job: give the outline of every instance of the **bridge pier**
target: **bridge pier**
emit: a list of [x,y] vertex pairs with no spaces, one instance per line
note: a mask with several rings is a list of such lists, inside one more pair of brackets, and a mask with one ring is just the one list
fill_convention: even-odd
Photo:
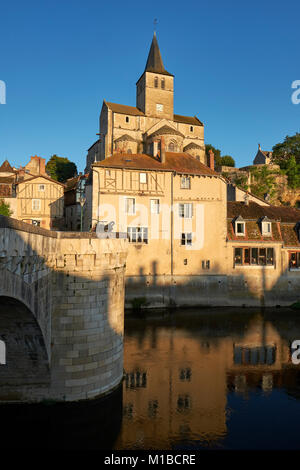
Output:
[[[12,297],[24,303],[30,310],[41,330],[48,358],[51,378],[48,388],[36,395],[43,399],[50,399],[71,401],[92,398],[107,394],[120,384],[123,374],[124,293],[124,280],[127,251],[127,241],[123,235],[110,239],[99,239],[95,233],[61,232],[53,232],[26,224],[0,215],[0,311],[1,309],[1,296]],[[0,365],[0,381],[2,367],[10,367],[10,351],[7,350],[7,365]],[[23,396],[22,401],[31,401],[35,395]]]

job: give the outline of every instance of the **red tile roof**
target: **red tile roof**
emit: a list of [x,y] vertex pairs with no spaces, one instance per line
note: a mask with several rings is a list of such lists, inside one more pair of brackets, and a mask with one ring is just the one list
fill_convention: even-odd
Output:
[[9,160],[5,160],[0,167],[0,172],[14,172],[14,171],[9,162],[7,161]]
[[162,164],[158,158],[144,154],[115,154],[111,157],[105,159],[100,162],[96,162],[92,165],[96,167],[136,169],[142,170],[175,171],[178,173],[199,175],[216,176],[220,177],[220,175],[188,154],[184,153],[180,153],[166,152],[166,162]]
[[265,216],[272,220],[275,220],[290,223],[296,223],[300,221],[300,210],[293,208],[281,206],[263,206],[251,201],[250,200],[248,206],[243,202],[227,202],[227,216],[232,219],[241,215],[245,219],[253,220],[257,220]]

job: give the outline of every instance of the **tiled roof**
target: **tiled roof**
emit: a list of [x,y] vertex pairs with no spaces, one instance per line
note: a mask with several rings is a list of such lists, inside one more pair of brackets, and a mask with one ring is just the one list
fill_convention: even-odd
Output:
[[[250,201],[248,206],[243,202],[227,202],[227,236],[229,240],[242,242],[251,241],[259,241],[268,242],[281,241],[287,247],[296,247],[300,246],[299,238],[298,234],[300,218],[300,211],[292,208],[279,206],[262,206]],[[265,217],[272,221],[272,236],[263,236],[261,232],[261,226],[260,222]],[[235,220],[239,215],[245,220],[245,236],[239,236],[235,234]]]
[[9,160],[5,160],[0,167],[0,172],[14,172],[14,171],[9,162],[7,161]]
[[[114,112],[133,116],[145,116],[145,115],[141,110],[136,107],[132,106],[124,105],[117,103],[107,102],[109,101],[104,101],[104,102],[108,107],[110,109]],[[196,116],[192,117],[193,116],[185,116],[174,114],[173,117],[174,122],[182,123],[187,124],[198,126],[203,126],[203,124]],[[95,145],[98,141],[97,141],[91,146]]]
[[294,226],[290,224],[286,224],[282,223],[281,226],[281,232],[283,241],[285,246],[292,246],[290,247],[300,246],[299,238],[298,238],[295,226]]
[[60,185],[64,187],[65,187],[65,184],[62,183],[53,179],[48,176],[44,175],[37,175],[19,182],[16,184],[26,183],[31,181],[37,178],[43,178],[53,183],[59,184]]
[[251,201],[250,200],[248,206],[243,202],[227,202],[227,216],[232,219],[240,215],[245,219],[256,220],[266,216],[270,219],[285,222],[296,223],[300,221],[300,210],[288,207],[280,206],[263,206]]
[[198,126],[203,126],[203,123],[195,116],[193,117],[189,116],[185,116],[174,114],[174,118],[173,116],[174,122],[176,122],[183,123]]
[[144,116],[144,113],[141,111],[136,107],[124,105],[121,104],[104,101],[109,108],[110,109],[114,112],[122,114],[131,115],[135,115]]
[[154,32],[153,38],[150,49],[145,69],[145,71],[161,74],[168,75],[173,75],[171,74],[165,70],[161,56],[156,36],[156,33]]
[[115,154],[111,157],[105,159],[100,162],[96,162],[92,165],[96,167],[137,169],[142,170],[175,171],[179,173],[201,175],[216,176],[220,176],[220,175],[188,154],[184,153],[180,153],[166,152],[166,162],[162,164],[158,158],[144,154]]

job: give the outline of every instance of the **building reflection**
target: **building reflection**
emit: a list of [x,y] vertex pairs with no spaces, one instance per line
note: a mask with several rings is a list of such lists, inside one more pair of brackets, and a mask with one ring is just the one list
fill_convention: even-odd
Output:
[[165,319],[147,322],[152,326],[145,326],[138,320],[127,319],[127,329],[125,337],[125,361],[124,365],[126,373],[123,391],[123,426],[115,447],[119,449],[130,448],[169,449],[183,442],[198,441],[204,446],[220,446],[227,433],[228,420],[230,415],[227,405],[228,394],[232,393],[247,398],[250,391],[255,389],[258,393],[269,394],[275,388],[282,388],[287,393],[300,394],[299,377],[297,366],[292,366],[290,345],[293,339],[300,338],[300,330],[295,324],[293,328],[287,328],[280,318],[255,313],[244,314],[238,319],[226,314],[216,316],[211,313],[207,315],[201,313],[197,316],[170,317],[169,322]]

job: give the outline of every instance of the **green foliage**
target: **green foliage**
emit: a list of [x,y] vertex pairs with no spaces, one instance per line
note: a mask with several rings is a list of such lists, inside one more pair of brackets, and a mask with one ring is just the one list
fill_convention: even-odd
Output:
[[274,172],[268,169],[267,165],[251,169],[252,177],[251,192],[259,197],[263,198],[265,194],[269,194],[271,200],[275,195],[276,191],[275,180]]
[[234,175],[232,179],[232,182],[237,186],[243,190],[246,191],[248,191],[249,186],[248,185],[248,177],[245,175]]
[[293,189],[299,188],[300,186],[300,164],[297,164],[296,160],[294,156],[293,156],[291,157],[290,157],[286,164],[286,173],[288,177],[288,186]]
[[283,142],[276,144],[273,148],[273,154],[272,158],[273,162],[279,164],[281,168],[284,168],[285,163],[290,157],[294,156],[296,160],[297,164],[300,164],[300,133],[296,133],[295,135],[291,136],[286,136]]
[[8,216],[8,217],[12,215],[12,211],[10,209],[10,205],[6,203],[5,203],[3,199],[0,199],[0,215]]
[[226,155],[222,157],[221,158],[221,165],[224,166],[235,167],[235,161],[231,156],[227,155]]
[[222,166],[229,166],[233,167],[235,166],[235,162],[233,158],[229,155],[221,156],[221,151],[210,144],[205,145],[206,156],[209,157],[209,150],[212,150],[214,154],[215,162],[215,167]]
[[71,178],[77,175],[77,169],[76,164],[68,160],[68,158],[60,157],[54,154],[47,163],[46,168],[47,173],[49,174],[51,178],[57,181],[62,182],[66,181],[69,178]]

